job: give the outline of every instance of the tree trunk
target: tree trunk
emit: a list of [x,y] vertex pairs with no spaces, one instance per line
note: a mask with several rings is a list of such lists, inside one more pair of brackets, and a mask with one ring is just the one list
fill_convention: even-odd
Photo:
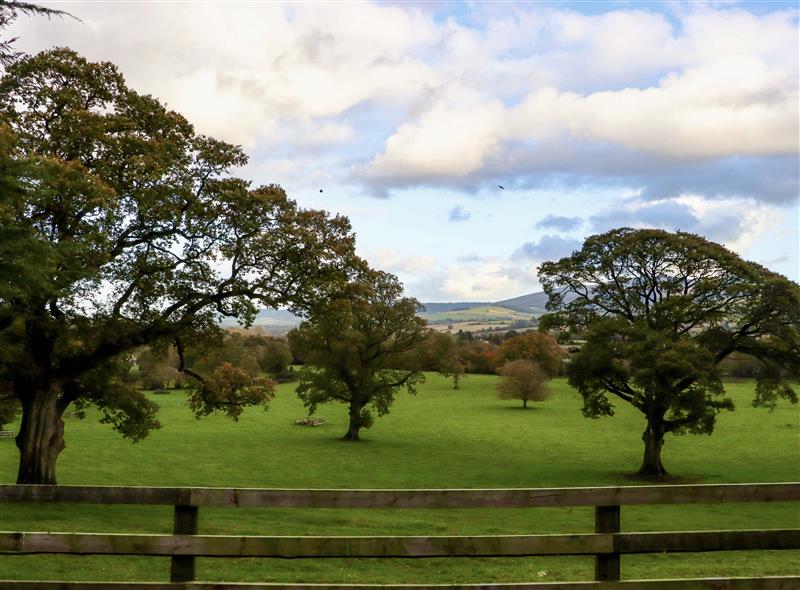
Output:
[[664,441],[664,434],[663,427],[659,424],[653,424],[649,423],[642,436],[644,443],[644,451],[643,462],[638,472],[640,475],[657,476],[666,475],[667,472],[663,466],[661,459],[661,451]]
[[360,440],[359,435],[359,431],[361,427],[361,417],[362,407],[359,405],[351,402],[349,412],[349,425],[348,430],[342,438],[342,440],[352,441],[356,441]]
[[20,453],[20,459],[17,480],[17,484],[56,484],[56,462],[59,454],[65,448],[64,437],[64,427],[58,402],[58,394],[54,391],[37,390],[23,400],[22,419],[19,433],[16,438],[16,443]]
[[527,409],[528,407],[528,400],[527,398],[523,398],[523,409]]

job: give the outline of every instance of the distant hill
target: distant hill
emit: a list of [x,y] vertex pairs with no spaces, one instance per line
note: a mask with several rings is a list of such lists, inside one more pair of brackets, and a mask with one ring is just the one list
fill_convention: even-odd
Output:
[[[253,327],[262,327],[268,332],[275,335],[284,335],[293,328],[299,325],[302,319],[286,310],[263,309],[258,312],[253,323]],[[220,322],[223,327],[237,327],[240,325],[236,321],[230,318],[225,318]]]
[[457,302],[435,303],[430,302],[428,303],[422,303],[425,308],[424,313],[432,314],[437,313],[443,313],[457,311],[462,311],[478,307],[482,307],[492,305],[490,302]]
[[541,314],[545,313],[545,307],[548,297],[543,291],[533,293],[495,302],[450,302],[444,303],[432,302],[424,303],[425,311],[422,315],[444,313],[458,311],[465,311],[475,308],[491,306],[492,307],[501,307],[515,311],[526,313]]
[[536,292],[530,294],[524,295],[509,299],[496,302],[495,305],[521,311],[528,311],[535,314],[540,315],[546,312],[545,308],[548,298],[545,292]]
[[[538,317],[544,313],[547,296],[544,292],[536,292],[496,302],[431,302],[423,303],[425,310],[419,315],[432,323],[466,323],[486,325],[491,324],[509,324],[532,317]],[[282,335],[300,324],[302,319],[286,310],[261,309],[252,324],[276,335]],[[223,327],[236,327],[238,323],[226,317],[220,322]]]

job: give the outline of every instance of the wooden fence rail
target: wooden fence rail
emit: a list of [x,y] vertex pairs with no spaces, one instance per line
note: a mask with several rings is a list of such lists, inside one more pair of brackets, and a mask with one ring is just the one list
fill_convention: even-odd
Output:
[[[722,578],[620,582],[620,554],[777,549],[800,549],[800,529],[645,532],[620,532],[620,509],[624,505],[800,501],[800,483],[771,483],[767,484],[734,484],[525,489],[383,490],[311,490],[0,485],[0,502],[174,505],[173,535],[17,532],[0,532],[0,552],[16,554],[78,554],[172,556],[171,584],[10,581],[0,581],[0,590],[70,590],[77,587],[92,590],[157,590],[187,588],[251,588],[332,590],[354,586],[314,584],[204,584],[195,582],[195,557],[362,558],[497,557],[551,555],[595,555],[595,582],[459,585],[355,586],[360,590],[371,588],[499,590],[598,588],[609,590],[634,587],[659,588],[800,589],[800,576],[749,578]],[[466,508],[595,506],[595,534],[440,536],[246,536],[198,534],[199,508],[211,506],[281,508]]]

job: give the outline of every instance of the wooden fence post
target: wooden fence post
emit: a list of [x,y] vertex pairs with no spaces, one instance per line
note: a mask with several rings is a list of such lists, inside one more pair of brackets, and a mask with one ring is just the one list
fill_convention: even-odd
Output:
[[[616,552],[609,554],[600,554],[595,556],[595,581],[620,581],[620,554]],[[595,506],[595,533],[616,533],[620,532],[620,506]]]
[[[173,534],[190,535],[198,534],[198,508],[195,506],[183,505],[175,505],[174,518]],[[171,559],[171,582],[189,582],[195,580],[195,556],[179,556],[173,555]]]

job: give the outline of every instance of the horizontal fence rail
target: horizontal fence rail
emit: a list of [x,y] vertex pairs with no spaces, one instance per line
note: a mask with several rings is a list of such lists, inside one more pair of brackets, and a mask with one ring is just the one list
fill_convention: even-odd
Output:
[[292,584],[274,583],[139,583],[111,582],[56,582],[0,581],[0,589],[5,590],[634,590],[640,588],[648,590],[797,590],[800,577],[772,577],[752,578],[719,578],[639,580],[608,582],[563,582],[529,583],[467,584],[450,585],[428,584],[398,584],[390,585],[360,584],[356,585],[303,583]]
[[[619,556],[627,554],[777,549],[800,549],[800,529],[645,532],[620,532],[621,505],[800,501],[800,482],[781,483],[598,487],[574,488],[409,490],[261,489],[0,485],[0,502],[174,505],[173,534],[138,534],[50,532],[0,532],[0,552],[19,554],[126,555],[171,556],[171,584],[139,583],[0,581],[0,590],[168,590],[210,588],[217,590],[254,588],[295,590],[376,589],[429,590],[439,589],[500,590],[598,588],[609,590],[627,588],[731,589],[748,588],[771,590],[800,589],[800,576],[621,581]],[[482,508],[569,507],[595,506],[595,534],[404,536],[247,536],[198,534],[199,507],[296,508]],[[595,581],[513,584],[405,585],[269,584],[195,583],[195,557],[348,558],[515,557],[544,555],[595,555]]]
[[630,590],[641,588],[648,590],[797,590],[799,577],[777,577],[749,578],[739,577],[735,578],[707,578],[693,579],[637,580],[610,582],[563,582],[529,583],[467,584],[452,585],[424,584],[401,584],[387,585],[365,584],[354,585],[303,583],[291,584],[273,583],[147,583],[105,582],[56,582],[0,581],[0,589],[5,590],[596,590]]
[[136,534],[18,533],[0,532],[0,550],[26,554],[36,553],[170,556],[174,555],[214,557],[332,558],[414,557],[476,557],[566,555],[629,554],[670,552],[698,552],[728,550],[800,549],[800,529],[766,530],[587,534],[443,536],[251,536]]
[[760,484],[690,484],[686,485],[509,489],[419,489],[397,490],[371,489],[353,490],[331,489],[254,489],[76,486],[0,485],[0,502],[66,502],[70,503],[178,505],[202,507],[222,506],[257,508],[457,508],[542,507],[607,506],[665,504],[800,501],[800,483],[764,483]]

